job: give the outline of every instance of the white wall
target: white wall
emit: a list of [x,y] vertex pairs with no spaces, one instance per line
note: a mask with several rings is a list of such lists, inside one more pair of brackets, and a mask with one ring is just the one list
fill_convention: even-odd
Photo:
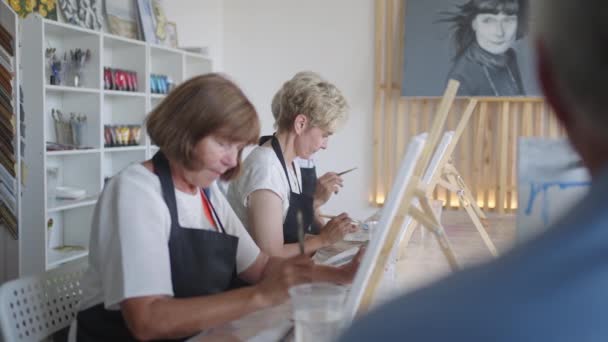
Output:
[[163,3],[166,14],[169,21],[173,21],[177,23],[178,38],[178,46],[183,47],[208,47],[210,55],[214,60],[214,70],[222,70],[222,22],[223,18],[222,9],[222,0],[168,0]]
[[358,170],[345,176],[345,188],[327,204],[324,212],[335,213],[346,211],[356,218],[365,218],[371,211],[368,202],[370,195],[372,172],[372,136],[374,45],[374,11],[373,0],[255,0],[225,0],[223,26],[224,70],[240,84],[258,109],[262,120],[262,134],[271,133],[273,120],[270,110],[270,102],[277,89],[296,72],[303,70],[314,70],[338,86],[344,93],[351,106],[350,118],[345,127],[330,138],[328,150],[319,152],[315,157],[320,173],[327,171],[339,171],[358,166]]
[[[374,45],[374,10],[373,1],[367,0],[254,0],[203,0],[173,0],[165,3],[168,19],[178,22],[178,33],[181,45],[208,45],[219,46],[224,50],[218,53],[224,58],[216,64],[240,84],[256,106],[261,116],[263,134],[271,134],[273,122],[269,103],[277,89],[296,72],[303,70],[315,71],[334,83],[343,91],[351,106],[350,118],[345,127],[330,138],[329,148],[315,155],[320,174],[327,171],[339,171],[358,166],[358,170],[345,176],[345,188],[327,204],[324,211],[328,213],[348,212],[356,218],[366,218],[372,211],[369,203],[372,173],[372,136]],[[219,14],[222,18],[209,18]]]

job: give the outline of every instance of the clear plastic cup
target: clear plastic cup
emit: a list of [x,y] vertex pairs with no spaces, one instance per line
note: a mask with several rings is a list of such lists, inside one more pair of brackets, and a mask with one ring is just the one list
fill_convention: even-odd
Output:
[[342,286],[326,283],[312,283],[295,286],[289,289],[294,314],[295,326],[295,342],[313,342],[333,341],[338,335],[342,326],[344,310],[343,311],[346,294],[346,288]]
[[377,231],[378,221],[374,220],[369,220],[365,222],[369,236],[369,238],[370,244],[377,236]]

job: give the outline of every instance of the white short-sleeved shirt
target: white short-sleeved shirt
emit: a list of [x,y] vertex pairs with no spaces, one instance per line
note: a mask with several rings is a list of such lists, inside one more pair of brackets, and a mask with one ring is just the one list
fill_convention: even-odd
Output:
[[[106,309],[117,310],[120,302],[128,298],[151,295],[166,295],[173,296],[168,242],[171,228],[171,220],[169,210],[163,199],[159,177],[140,164],[133,164],[108,181],[95,209],[91,231],[89,261],[89,268],[82,279],[83,297],[81,310],[103,302]],[[260,251],[218,188],[214,183],[210,189],[212,203],[227,233],[239,238],[236,265],[238,274],[253,264]],[[182,227],[206,229],[214,229],[204,213],[200,191],[194,195],[175,190],[179,222]]]
[[243,162],[241,175],[230,183],[227,194],[227,198],[235,212],[248,230],[249,224],[247,214],[248,198],[251,193],[257,190],[270,190],[279,196],[282,202],[282,216],[284,222],[289,206],[290,183],[292,192],[300,193],[301,185],[301,175],[300,168],[296,166],[296,175],[294,175],[293,166],[288,166],[287,170],[289,174],[289,183],[282,166],[273,149],[269,145],[255,147]]
[[296,164],[296,166],[298,166],[301,168],[315,168],[315,163],[313,159],[304,159],[296,157],[294,161]]

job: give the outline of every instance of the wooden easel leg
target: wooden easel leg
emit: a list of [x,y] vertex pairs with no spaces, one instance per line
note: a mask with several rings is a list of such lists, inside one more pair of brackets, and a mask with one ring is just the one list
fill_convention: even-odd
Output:
[[424,212],[415,207],[410,207],[409,213],[413,218],[434,234],[440,247],[450,266],[453,271],[460,269],[457,259],[443,227],[440,225],[432,212]]
[[[498,252],[489,235],[481,222],[477,213],[473,208],[471,204],[475,202],[471,202],[472,198],[464,196],[459,196],[460,203],[464,208],[473,222],[474,225],[478,231],[488,249],[493,256],[497,256]],[[449,173],[445,175],[445,176],[451,185],[460,188],[461,193],[467,193],[466,189],[463,189],[461,185],[457,182],[456,177],[453,173]]]
[[401,253],[406,249],[414,233],[417,229],[417,224],[415,221],[411,220],[406,224],[405,231],[405,235],[398,245],[399,247],[399,258],[401,257]]
[[462,189],[464,192],[463,196],[464,195],[469,204],[473,209],[479,218],[483,220],[487,220],[487,216],[485,214],[478,205],[476,200],[474,199],[472,194],[464,182],[462,182],[461,187],[462,185]]
[[463,180],[458,171],[450,162],[445,166],[444,171],[445,174],[453,174],[456,182],[454,183],[459,190],[464,197],[465,195],[465,200],[470,204],[477,215],[481,220],[487,220],[487,216],[485,214],[478,205],[471,192]]

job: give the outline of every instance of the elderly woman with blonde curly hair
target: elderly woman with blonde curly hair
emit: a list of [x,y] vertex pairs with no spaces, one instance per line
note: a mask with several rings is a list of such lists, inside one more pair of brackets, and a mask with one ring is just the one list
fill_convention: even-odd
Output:
[[[345,212],[325,224],[316,232],[311,231],[315,210],[323,201],[303,191],[301,169],[294,164],[295,158],[308,159],[316,152],[327,147],[329,137],[346,121],[348,114],[348,106],[346,100],[337,87],[313,72],[300,72],[285,83],[279,91],[273,102],[273,109],[280,111],[275,117],[276,133],[260,140],[260,145],[251,152],[243,163],[242,175],[230,184],[227,196],[231,205],[260,248],[270,255],[284,257],[290,257],[299,254],[298,237],[298,227],[302,224],[308,233],[319,233],[307,235],[304,244],[305,252],[310,253],[341,240],[345,234],[356,229]],[[357,258],[352,262],[339,269],[320,267],[312,274],[315,279],[344,283],[351,281],[358,265]],[[335,181],[330,188],[336,187],[340,185]]]

